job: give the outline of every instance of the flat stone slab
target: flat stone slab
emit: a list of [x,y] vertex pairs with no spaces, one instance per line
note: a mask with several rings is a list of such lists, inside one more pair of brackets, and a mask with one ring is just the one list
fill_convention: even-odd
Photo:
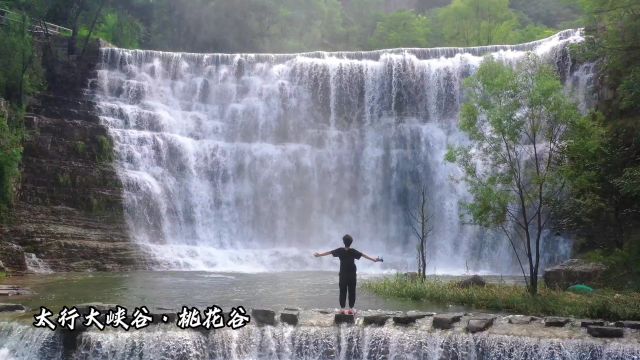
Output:
[[375,314],[371,314],[363,316],[363,325],[371,325],[384,326],[389,319],[392,318],[392,315],[387,313],[379,313]]
[[615,324],[616,327],[628,328],[633,329],[640,330],[640,321],[619,321],[615,322]]
[[8,304],[0,303],[0,313],[3,312],[11,312],[26,311],[26,307],[22,305],[18,304]]
[[488,316],[482,316],[474,317],[468,320],[467,326],[466,328],[468,332],[473,333],[484,331],[488,329],[488,328],[492,326],[496,318],[495,316],[491,316],[487,315]]
[[274,310],[262,309],[252,309],[251,314],[252,318],[257,324],[262,325],[270,325],[272,326],[276,324],[276,319]]
[[287,324],[295,326],[298,324],[300,311],[298,309],[290,308],[285,308],[280,314],[280,321]]
[[511,324],[518,325],[525,325],[529,324],[536,319],[535,317],[523,315],[513,315],[508,318],[508,322]]
[[342,324],[353,324],[355,323],[355,319],[354,315],[350,314],[345,314],[337,313],[339,314],[335,314],[334,320],[335,324],[339,325]]
[[408,312],[401,314],[393,316],[393,322],[398,325],[407,325],[415,323],[419,319],[434,315],[434,313],[426,312],[412,311],[408,311]]
[[618,327],[600,326],[588,326],[587,329],[588,334],[594,337],[601,338],[620,338],[624,336],[624,332],[623,328]]
[[597,326],[604,326],[605,324],[605,322],[601,320],[582,320],[581,323],[581,327]]
[[544,322],[546,327],[563,327],[571,321],[569,318],[559,317],[545,317]]
[[452,314],[438,314],[434,316],[432,326],[437,329],[444,329],[444,330],[452,328],[454,323],[456,323],[460,321],[463,315],[458,313],[454,313]]

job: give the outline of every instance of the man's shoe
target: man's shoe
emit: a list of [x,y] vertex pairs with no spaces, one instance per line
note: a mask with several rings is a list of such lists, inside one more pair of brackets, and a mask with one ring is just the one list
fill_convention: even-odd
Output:
[[346,309],[345,314],[350,315],[354,315],[354,311],[351,309],[348,310],[347,311]]

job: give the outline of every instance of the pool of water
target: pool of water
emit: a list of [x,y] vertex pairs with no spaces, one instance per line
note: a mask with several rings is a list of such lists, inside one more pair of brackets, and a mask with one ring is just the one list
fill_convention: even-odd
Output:
[[[269,308],[275,310],[293,306],[308,309],[318,308],[329,309],[338,307],[338,273],[317,271],[299,272],[243,273],[179,272],[151,272],[104,273],[81,273],[38,275],[8,278],[3,283],[27,287],[33,291],[33,295],[6,297],[1,302],[13,302],[20,303],[32,309],[37,309],[42,305],[52,310],[81,303],[96,302],[121,305],[130,308],[143,305],[155,310],[178,310],[185,306],[203,308],[213,305],[217,305],[225,309],[240,305],[246,308]],[[359,274],[356,308],[363,309],[446,311],[457,311],[465,309],[458,306],[439,305],[427,302],[382,298],[364,290],[362,286],[363,281],[380,277],[380,275]]]

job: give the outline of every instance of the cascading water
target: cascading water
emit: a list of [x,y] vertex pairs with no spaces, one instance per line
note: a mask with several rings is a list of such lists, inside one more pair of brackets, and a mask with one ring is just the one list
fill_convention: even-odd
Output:
[[[586,110],[590,93],[590,68],[574,69],[566,46],[582,41],[581,30],[567,30],[547,39],[522,45],[469,48],[400,49],[365,52],[282,54],[191,54],[102,48],[103,61],[93,87],[104,124],[109,128],[118,157],[118,171],[124,185],[126,215],[132,237],[152,252],[163,268],[241,271],[320,269],[330,264],[310,257],[312,252],[339,246],[343,233],[354,234],[356,247],[372,255],[386,255],[385,265],[401,271],[414,267],[415,246],[406,211],[417,199],[417,186],[423,183],[427,187],[434,228],[429,241],[429,271],[458,273],[465,269],[505,273],[515,272],[508,243],[499,235],[460,223],[458,203],[467,196],[465,187],[450,180],[459,170],[443,160],[448,145],[466,141],[457,128],[458,111],[463,98],[462,80],[473,73],[487,54],[514,65],[531,50],[556,66],[567,86]],[[544,261],[556,261],[569,255],[566,241],[555,237],[546,246]]]
[[388,325],[381,327],[345,326],[341,327],[305,326],[268,326],[264,327],[248,326],[239,330],[228,329],[212,331],[207,333],[181,330],[167,326],[156,326],[140,331],[127,332],[120,330],[90,331],[81,334],[73,342],[65,342],[61,334],[25,326],[8,326],[4,328],[0,322],[0,331],[5,337],[0,338],[0,359],[20,360],[35,359],[59,360],[66,359],[83,360],[104,359],[123,360],[192,359],[197,360],[218,359],[405,359],[444,360],[640,360],[640,348],[632,342],[609,341],[577,339],[557,339],[485,334],[476,335],[447,331],[431,331],[427,329]]

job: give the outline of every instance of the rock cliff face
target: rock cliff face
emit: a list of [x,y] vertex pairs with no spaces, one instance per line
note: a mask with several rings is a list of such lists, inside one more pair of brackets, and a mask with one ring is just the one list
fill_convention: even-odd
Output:
[[99,58],[99,42],[90,44],[81,61],[65,54],[64,41],[60,40],[43,46],[43,60],[49,86],[48,90],[31,101],[25,121],[26,138],[24,144],[22,180],[12,218],[8,224],[0,225],[0,259],[10,271],[73,271],[128,270],[147,267],[140,251],[129,239],[123,217],[122,186],[114,169],[112,144],[106,128],[101,125],[92,101],[85,94],[88,79],[95,77],[94,70]]

